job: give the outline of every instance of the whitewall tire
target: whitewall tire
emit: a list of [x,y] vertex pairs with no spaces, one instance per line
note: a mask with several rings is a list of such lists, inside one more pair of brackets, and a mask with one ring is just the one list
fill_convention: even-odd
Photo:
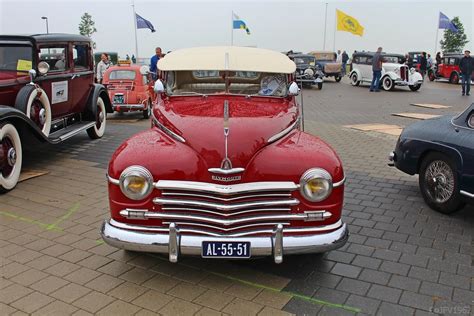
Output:
[[353,73],[350,77],[351,85],[354,86],[359,86],[360,83],[357,73]]
[[0,193],[4,193],[10,191],[17,185],[20,175],[22,163],[22,148],[20,136],[16,128],[11,123],[0,125]]
[[106,124],[107,114],[104,101],[101,97],[98,97],[97,102],[96,124],[92,127],[86,130],[88,134],[91,139],[96,139],[100,138],[105,134]]
[[34,122],[46,137],[48,137],[51,129],[52,113],[49,99],[45,91],[39,87],[31,85],[27,85],[21,89],[17,96],[15,103],[15,107],[23,112],[29,118]]
[[382,86],[385,91],[388,91],[393,90],[394,86],[394,84],[393,80],[389,77],[387,76],[382,79]]

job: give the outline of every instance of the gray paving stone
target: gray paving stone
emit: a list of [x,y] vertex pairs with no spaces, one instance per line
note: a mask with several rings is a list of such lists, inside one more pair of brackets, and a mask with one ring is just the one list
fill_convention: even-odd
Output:
[[394,274],[402,275],[405,276],[407,275],[410,268],[410,266],[406,264],[389,261],[384,261],[380,267],[380,270]]
[[351,253],[345,252],[339,250],[335,250],[328,253],[326,258],[329,260],[339,262],[345,263],[349,264],[354,259],[355,255]]
[[335,288],[342,278],[340,276],[327,273],[320,272],[316,272],[312,274],[306,279],[307,284],[308,283],[313,285],[320,286],[330,288]]
[[453,291],[453,287],[436,283],[425,281],[423,281],[419,292],[422,294],[425,294],[438,297],[447,299],[451,299]]
[[386,249],[378,249],[374,252],[373,257],[385,260],[396,261],[398,261],[402,253]]
[[453,301],[460,302],[473,305],[474,301],[474,291],[472,290],[467,290],[456,288],[454,288]]
[[370,289],[367,295],[368,296],[377,299],[389,302],[396,303],[397,303],[401,295],[402,291],[402,290],[380,285],[374,284],[373,284]]
[[388,240],[384,240],[379,238],[368,237],[365,243],[366,246],[370,246],[375,248],[384,249],[388,249],[390,246],[392,242]]
[[409,315],[413,315],[415,309],[407,307],[391,303],[386,302],[382,302],[376,314],[380,316],[394,316]]
[[408,276],[411,277],[421,280],[433,282],[437,282],[440,273],[437,271],[435,271],[418,267],[412,266],[409,272]]
[[420,287],[421,281],[417,280],[418,279],[397,275],[393,275],[389,282],[389,286],[413,292],[418,292]]
[[457,271],[457,264],[455,263],[450,262],[446,260],[442,260],[438,259],[430,258],[428,264],[428,269],[433,270],[454,273]]
[[384,285],[388,284],[389,280],[391,276],[389,273],[368,269],[364,269],[360,275],[359,278],[361,280],[373,283]]
[[353,265],[360,266],[360,267],[374,269],[374,270],[378,269],[382,262],[382,261],[383,260],[374,258],[363,256],[357,255],[359,256],[356,256],[352,263]]
[[343,278],[339,284],[338,283],[337,289],[343,291],[355,294],[364,295],[366,294],[370,287],[370,283],[353,279],[345,278]]
[[399,304],[418,309],[423,309],[421,310],[429,311],[431,307],[432,309],[433,303],[433,299],[431,296],[425,295],[420,294],[407,291],[403,291],[402,295],[399,301]]
[[338,304],[342,304],[346,301],[350,294],[346,292],[339,290],[331,289],[323,287],[320,287],[313,296],[313,298],[324,300],[329,302]]
[[375,248],[373,247],[357,244],[352,244],[345,250],[347,251],[358,255],[371,256],[375,250]]
[[428,263],[429,257],[421,255],[411,254],[407,254],[403,253],[399,260],[399,262],[414,266],[422,267],[423,268],[427,267]]
[[321,310],[322,306],[318,304],[296,298],[293,298],[285,305],[284,310],[291,313],[298,315],[317,315],[320,310]]
[[440,274],[439,283],[447,285],[454,287],[465,289],[469,289],[472,282],[470,278],[466,276],[458,275],[450,273],[445,272],[441,272]]
[[401,252],[403,257],[403,254],[413,254],[416,252],[417,246],[405,243],[393,241],[389,249],[394,251]]
[[348,299],[345,304],[352,307],[357,307],[361,309],[361,314],[375,315],[379,305],[380,305],[380,301],[378,300],[373,299],[353,294],[348,298]]
[[354,278],[358,278],[357,277],[360,273],[362,269],[359,267],[341,263],[336,263],[336,264],[331,271],[331,273],[338,275]]

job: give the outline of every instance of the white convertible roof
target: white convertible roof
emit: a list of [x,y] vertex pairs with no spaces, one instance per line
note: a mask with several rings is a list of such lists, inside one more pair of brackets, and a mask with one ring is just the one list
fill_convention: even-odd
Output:
[[168,54],[158,62],[158,69],[162,71],[191,71],[195,70],[242,71],[248,71],[274,73],[285,73],[287,74],[294,73],[296,69],[296,64],[285,55],[275,51],[256,48],[229,46],[221,47],[200,47],[176,50]]

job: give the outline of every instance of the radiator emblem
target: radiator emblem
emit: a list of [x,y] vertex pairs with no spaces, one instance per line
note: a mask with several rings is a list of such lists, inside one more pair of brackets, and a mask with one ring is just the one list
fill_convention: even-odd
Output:
[[241,176],[227,176],[229,177],[224,176],[212,175],[212,180],[217,181],[226,182],[239,181],[241,180]]

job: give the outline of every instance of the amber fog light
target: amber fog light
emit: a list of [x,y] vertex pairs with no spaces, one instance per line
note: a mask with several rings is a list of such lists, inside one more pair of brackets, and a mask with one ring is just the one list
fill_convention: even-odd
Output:
[[325,199],[331,194],[333,186],[332,181],[332,177],[326,170],[318,168],[314,168],[306,171],[302,176],[300,180],[300,191],[303,196],[309,201],[313,202],[317,202],[321,201]]
[[123,171],[121,175],[119,180],[120,188],[123,194],[129,198],[135,200],[141,200],[147,197],[151,192],[153,188],[153,178],[150,172],[146,168],[139,166],[130,166]]

